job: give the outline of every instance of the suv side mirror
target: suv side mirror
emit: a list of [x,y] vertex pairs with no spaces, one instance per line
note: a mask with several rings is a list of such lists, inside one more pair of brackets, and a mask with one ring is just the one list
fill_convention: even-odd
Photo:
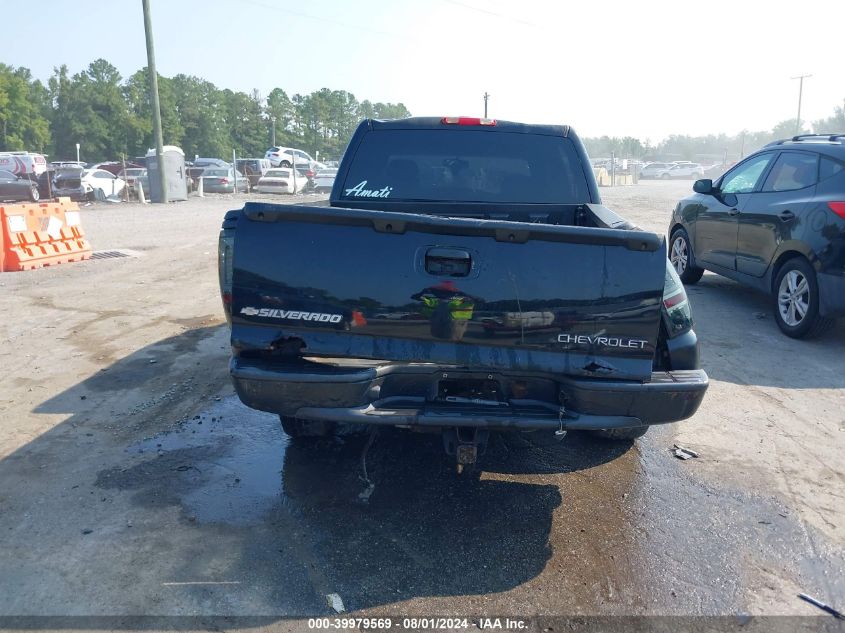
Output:
[[710,179],[701,179],[694,182],[693,188],[694,192],[702,194],[706,194],[711,195],[714,193],[713,181]]

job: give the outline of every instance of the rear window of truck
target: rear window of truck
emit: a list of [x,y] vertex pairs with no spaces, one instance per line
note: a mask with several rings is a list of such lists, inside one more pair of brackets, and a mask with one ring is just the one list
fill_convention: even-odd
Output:
[[422,129],[418,130],[379,130],[367,133],[356,151],[340,194],[342,200],[376,200],[566,204],[590,202],[588,185],[578,153],[572,141],[566,137],[535,134],[451,129],[438,130]]

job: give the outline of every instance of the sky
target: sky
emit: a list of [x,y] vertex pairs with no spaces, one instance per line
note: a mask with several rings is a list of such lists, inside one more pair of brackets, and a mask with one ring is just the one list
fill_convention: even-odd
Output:
[[[766,130],[798,113],[799,75],[813,75],[803,81],[802,122],[828,117],[845,102],[845,68],[840,27],[845,21],[845,0],[806,0],[788,3],[760,0],[703,1],[617,0],[319,0],[298,4],[287,0],[150,0],[158,71],[166,77],[181,73],[203,77],[221,88],[266,94],[277,86],[291,95],[325,88],[350,91],[360,100],[404,103],[413,115],[484,115],[483,93],[487,92],[489,117],[533,123],[571,124],[582,136],[632,136],[655,143],[671,134],[700,134]],[[45,82],[57,66],[65,63],[74,74],[99,57],[109,60],[126,77],[147,64],[141,0],[41,0],[36,11],[4,11],[1,63],[28,68]]]

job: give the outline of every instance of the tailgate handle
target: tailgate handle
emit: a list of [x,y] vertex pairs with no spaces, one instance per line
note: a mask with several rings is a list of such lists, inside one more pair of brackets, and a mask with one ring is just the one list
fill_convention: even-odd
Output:
[[461,277],[469,276],[472,266],[471,256],[469,252],[461,249],[435,247],[427,250],[425,256],[425,269],[429,274],[442,276]]

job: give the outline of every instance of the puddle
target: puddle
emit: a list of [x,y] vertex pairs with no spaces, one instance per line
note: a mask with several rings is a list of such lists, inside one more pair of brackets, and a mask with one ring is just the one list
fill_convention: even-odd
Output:
[[174,487],[185,513],[193,520],[200,522],[222,522],[240,524],[258,521],[283,500],[281,473],[288,439],[281,429],[277,416],[244,407],[235,395],[216,402],[208,409],[169,432],[147,439],[128,448],[129,454],[155,457],[166,465],[175,480]]

